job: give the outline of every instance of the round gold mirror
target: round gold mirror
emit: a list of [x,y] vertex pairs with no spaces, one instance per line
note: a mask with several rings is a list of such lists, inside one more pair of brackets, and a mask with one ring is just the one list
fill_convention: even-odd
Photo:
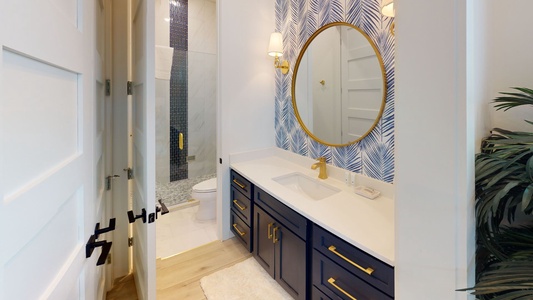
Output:
[[292,100],[295,114],[301,126],[312,138],[321,143],[332,146],[344,146],[357,142],[369,134],[379,121],[384,109],[387,90],[385,70],[382,58],[376,46],[367,34],[354,25],[342,22],[338,22],[325,25],[315,32],[306,43],[300,53],[296,62],[292,80]]

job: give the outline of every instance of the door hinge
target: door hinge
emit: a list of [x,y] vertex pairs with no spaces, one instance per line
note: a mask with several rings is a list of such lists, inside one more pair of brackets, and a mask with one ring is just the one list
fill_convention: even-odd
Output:
[[110,96],[111,94],[111,84],[110,79],[106,79],[105,86],[105,94],[106,96]]
[[124,168],[126,169],[122,169],[127,172],[127,176],[128,180],[133,179],[133,169],[131,168]]
[[106,179],[106,190],[111,190],[112,183],[112,179],[115,179],[121,177],[118,175],[114,175],[110,176],[107,176]]
[[128,240],[128,247],[132,247],[133,245],[133,237],[129,237]]
[[132,81],[127,81],[127,95],[132,95]]

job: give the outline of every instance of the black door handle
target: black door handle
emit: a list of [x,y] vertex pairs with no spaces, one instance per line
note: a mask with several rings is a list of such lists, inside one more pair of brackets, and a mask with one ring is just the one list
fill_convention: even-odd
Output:
[[106,240],[100,241],[96,241],[95,235],[91,235],[86,245],[86,258],[89,258],[92,254],[95,248],[98,247],[102,247],[102,251],[97,261],[97,266],[104,264],[105,264],[108,255],[112,246],[112,242],[107,242]]
[[99,235],[107,232],[115,230],[116,224],[116,218],[111,218],[110,221],[109,226],[106,228],[100,228],[100,223],[97,223],[95,227],[94,236],[95,234],[95,239],[98,239]]
[[144,224],[145,222],[146,224],[146,211],[143,207],[141,214],[135,216],[133,212],[131,210],[127,212],[128,216],[129,223],[134,223],[136,220],[137,219],[141,218]]

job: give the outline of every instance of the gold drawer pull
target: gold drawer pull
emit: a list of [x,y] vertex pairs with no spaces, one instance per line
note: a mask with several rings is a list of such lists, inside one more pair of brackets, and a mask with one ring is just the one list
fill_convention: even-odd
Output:
[[267,233],[268,239],[272,239],[273,235],[272,233],[272,229],[273,223],[269,223],[267,227]]
[[245,206],[241,206],[238,202],[238,200],[234,199],[233,202],[238,208],[242,211],[246,210],[248,208]]
[[273,242],[274,244],[278,242],[279,240],[277,234],[279,227],[275,227],[273,230]]
[[335,283],[335,279],[334,279],[330,277],[328,280],[328,284],[329,283],[338,290],[348,297],[353,300],[357,300],[356,298],[351,295],[336,284]]
[[371,267],[365,268],[361,267],[361,266],[347,258],[343,255],[336,251],[336,247],[332,245],[328,247],[328,250],[332,252],[343,259],[344,260],[361,270],[367,274],[370,275],[374,272],[374,269],[370,268]]
[[234,222],[233,227],[237,232],[240,236],[243,236],[247,233],[243,232],[242,232],[238,229],[237,224],[235,224]]
[[245,189],[246,187],[246,185],[241,183],[236,179],[233,179],[233,182],[238,185],[241,189]]

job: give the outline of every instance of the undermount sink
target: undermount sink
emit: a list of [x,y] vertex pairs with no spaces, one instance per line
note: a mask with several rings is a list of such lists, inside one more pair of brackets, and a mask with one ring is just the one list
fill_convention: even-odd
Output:
[[333,195],[341,191],[341,190],[323,182],[318,179],[312,178],[301,173],[296,172],[285,175],[273,178],[273,180],[282,185],[310,199],[315,200],[321,200],[328,197]]

